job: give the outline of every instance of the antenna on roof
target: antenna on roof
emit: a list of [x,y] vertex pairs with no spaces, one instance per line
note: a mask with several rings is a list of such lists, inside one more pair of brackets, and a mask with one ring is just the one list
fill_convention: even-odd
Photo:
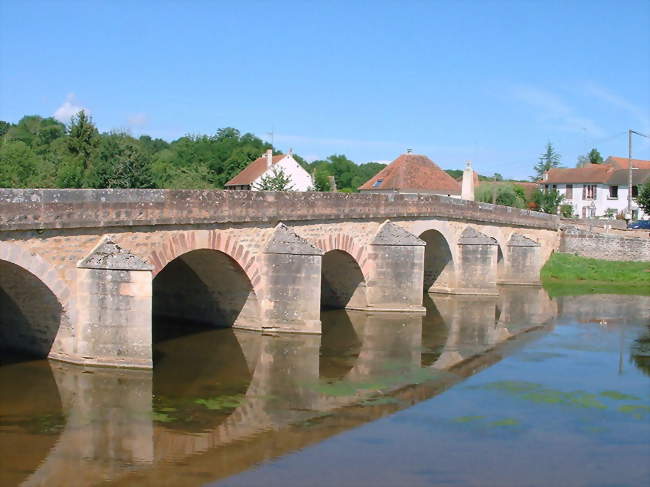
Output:
[[269,135],[271,139],[271,145],[273,150],[274,148],[274,128],[273,125],[271,131],[267,133],[268,137]]
[[412,149],[411,148],[407,148],[407,154],[411,154],[412,153]]

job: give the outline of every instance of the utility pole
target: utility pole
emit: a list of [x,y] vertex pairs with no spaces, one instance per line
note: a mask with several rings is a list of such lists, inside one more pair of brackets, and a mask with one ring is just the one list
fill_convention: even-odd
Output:
[[628,132],[628,198],[627,215],[630,220],[632,217],[632,188],[633,184],[632,161],[632,133],[643,137],[650,138],[650,136],[631,129],[629,129]]

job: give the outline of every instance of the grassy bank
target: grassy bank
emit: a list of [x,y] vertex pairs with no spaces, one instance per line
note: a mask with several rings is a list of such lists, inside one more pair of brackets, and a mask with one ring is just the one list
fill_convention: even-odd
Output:
[[541,275],[544,286],[551,295],[564,295],[596,293],[637,294],[650,295],[650,262],[620,262],[586,258],[568,254],[554,253],[543,268]]

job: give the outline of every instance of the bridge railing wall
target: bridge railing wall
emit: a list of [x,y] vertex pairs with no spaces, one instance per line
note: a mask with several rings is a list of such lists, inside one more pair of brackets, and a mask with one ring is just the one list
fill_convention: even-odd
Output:
[[305,192],[286,192],[280,193],[244,191],[197,190],[134,190],[112,189],[93,190],[27,189],[0,189],[0,231],[63,228],[96,228],[116,226],[264,222],[268,223],[313,220],[414,218],[431,217],[557,230],[560,221],[557,216],[531,211],[434,195],[360,194]]

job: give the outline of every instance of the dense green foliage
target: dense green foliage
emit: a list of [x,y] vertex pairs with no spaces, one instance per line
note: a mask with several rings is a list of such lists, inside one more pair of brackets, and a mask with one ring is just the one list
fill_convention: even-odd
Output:
[[585,288],[603,289],[617,287],[623,287],[634,293],[645,290],[646,294],[650,289],[650,262],[628,262],[610,261],[586,258],[568,254],[554,253],[540,272],[545,287],[557,287],[558,284],[565,287],[578,286]]
[[588,154],[579,156],[576,167],[582,167],[588,164],[600,164],[604,163],[604,159],[600,153],[596,148],[593,148]]
[[646,214],[650,214],[650,181],[647,181],[644,185],[640,186],[637,199],[638,206],[643,209]]
[[[122,132],[99,133],[90,115],[81,112],[72,118],[67,126],[54,119],[37,116],[25,116],[16,124],[0,121],[0,187],[123,188],[145,188],[200,189],[223,188],[224,184],[272,146],[251,133],[241,134],[237,129],[229,127],[220,129],[213,135],[187,135],[171,142],[144,135],[137,138]],[[372,162],[358,165],[343,155],[332,155],[326,159],[308,163],[298,155],[294,154],[295,159],[315,177],[314,186],[317,191],[330,191],[329,176],[333,176],[339,191],[353,192],[386,165]],[[278,187],[276,180],[271,186]]]
[[330,191],[329,175],[334,177],[338,191],[347,192],[355,192],[364,183],[385,167],[385,164],[373,162],[357,165],[342,154],[330,155],[326,160],[317,160],[309,164],[306,163],[302,165],[313,175],[315,189],[318,191]]
[[497,205],[501,205],[514,207],[523,209],[527,207],[527,204],[524,191],[522,187],[513,183],[482,183],[475,191],[475,197],[476,201],[492,203],[494,197]]
[[551,214],[556,214],[560,205],[564,198],[565,197],[556,190],[544,190],[536,189],[533,194],[532,199],[535,204],[536,208],[540,211]]

